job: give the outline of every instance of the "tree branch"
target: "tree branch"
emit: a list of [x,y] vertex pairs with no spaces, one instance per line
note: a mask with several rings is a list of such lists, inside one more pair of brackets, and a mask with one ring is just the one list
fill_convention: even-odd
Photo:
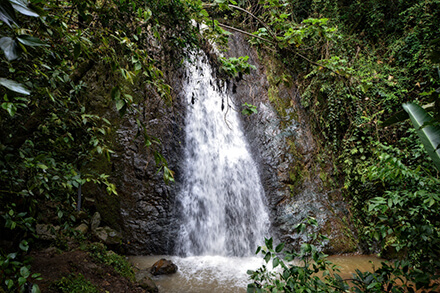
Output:
[[[246,13],[251,16],[263,25],[269,33],[273,39],[273,41],[250,33],[224,24],[219,23],[218,25],[225,28],[236,31],[249,36],[254,37],[259,39],[270,43],[276,45],[278,44],[278,40],[276,36],[265,22],[264,22],[259,18],[250,12],[240,7],[230,4],[227,6],[236,9]],[[325,68],[329,70],[340,77],[347,78],[334,70],[326,66],[311,60],[290,47],[285,48],[291,52],[295,54],[301,58],[314,65]],[[212,7],[218,4],[210,4],[206,3],[202,5],[205,7]]]
[[[230,4],[227,6],[241,11],[246,13],[251,16],[266,28],[266,29],[275,41],[276,43],[277,38],[276,36],[267,24],[258,17],[256,16],[252,13],[238,6],[232,5]],[[203,4],[203,6],[208,7],[216,6],[218,4]]]
[[268,39],[263,38],[259,36],[251,34],[251,33],[238,29],[224,24],[218,23],[219,26],[227,29],[236,31],[243,34],[256,38],[270,43],[272,44],[276,44],[275,42]]

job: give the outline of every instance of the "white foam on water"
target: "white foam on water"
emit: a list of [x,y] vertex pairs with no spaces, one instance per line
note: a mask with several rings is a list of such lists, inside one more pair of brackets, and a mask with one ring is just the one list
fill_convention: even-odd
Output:
[[165,275],[153,277],[153,279],[158,286],[160,292],[175,293],[188,293],[235,292],[239,293],[246,292],[247,285],[250,281],[247,274],[247,270],[254,270],[260,267],[264,262],[263,258],[253,257],[235,257],[213,256],[192,256],[188,257],[166,256],[136,256],[130,257],[130,261],[139,269],[148,269],[157,261],[161,258],[165,258],[170,260],[178,266],[178,270],[176,274],[170,275]]

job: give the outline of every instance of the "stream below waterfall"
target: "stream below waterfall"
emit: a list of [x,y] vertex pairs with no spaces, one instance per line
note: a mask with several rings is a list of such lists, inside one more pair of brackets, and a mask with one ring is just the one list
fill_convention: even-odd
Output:
[[[168,293],[211,293],[216,292],[227,293],[245,293],[247,285],[250,281],[246,273],[249,269],[254,270],[260,267],[264,262],[263,257],[233,257],[211,256],[178,257],[174,256],[133,256],[128,258],[135,268],[143,270],[147,270],[157,261],[162,258],[170,259],[178,266],[178,270],[176,274],[170,275],[165,275],[153,277],[153,281],[158,285],[159,292]],[[383,259],[373,256],[364,255],[342,256],[328,256],[328,260],[337,265],[340,271],[339,275],[344,279],[350,279],[357,268],[362,272],[373,271],[373,267],[378,268]]]

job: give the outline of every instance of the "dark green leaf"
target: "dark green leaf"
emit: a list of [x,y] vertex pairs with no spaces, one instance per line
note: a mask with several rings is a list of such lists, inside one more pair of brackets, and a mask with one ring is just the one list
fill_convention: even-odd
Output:
[[283,249],[285,244],[283,243],[281,243],[277,245],[275,251],[277,252],[275,253],[280,253]]
[[383,122],[382,127],[384,127],[392,125],[398,122],[404,121],[405,120],[409,118],[409,116],[407,112],[402,110],[398,112]]
[[264,258],[265,262],[268,263],[271,258],[271,253],[269,252],[267,252]]
[[26,95],[30,95],[30,91],[25,87],[23,85],[12,80],[7,79],[3,78],[0,78],[0,84],[12,91]]
[[24,15],[35,17],[39,17],[40,16],[28,7],[29,3],[25,0],[9,0],[11,3],[14,9]]
[[18,44],[17,45],[16,41],[9,37],[4,37],[0,39],[0,49],[2,49],[4,53],[6,58],[8,61],[12,61],[18,58],[20,55]]
[[6,284],[8,289],[11,289],[13,287],[14,283],[11,279],[7,279],[5,282],[5,284]]
[[260,245],[257,249],[255,254],[257,254],[261,251],[261,247]]
[[266,246],[269,250],[273,249],[273,238],[268,238],[270,239],[265,239],[265,242]]
[[23,284],[26,282],[26,278],[24,277],[20,277],[19,276],[18,281],[19,286],[25,285]]
[[[410,118],[408,113],[404,110],[398,112],[386,120],[385,120],[381,126],[382,127],[386,127],[394,124],[400,122],[405,121],[405,120]],[[429,104],[425,105],[424,104],[423,108],[428,111],[434,110],[434,103]]]
[[21,42],[21,43],[27,46],[48,46],[48,45],[39,39],[35,37],[33,37],[29,35],[21,35],[16,38]]
[[28,278],[30,274],[29,269],[27,267],[23,266],[24,267],[21,267],[20,271],[20,275],[25,278]]
[[74,59],[77,59],[79,56],[81,52],[81,45],[82,44],[78,43],[74,45]]
[[116,87],[113,87],[111,93],[111,97],[113,100],[117,100],[120,99],[121,93],[121,92],[118,86],[114,86]]

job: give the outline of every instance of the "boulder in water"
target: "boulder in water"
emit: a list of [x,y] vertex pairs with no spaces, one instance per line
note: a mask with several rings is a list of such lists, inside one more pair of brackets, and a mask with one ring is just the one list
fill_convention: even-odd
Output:
[[156,293],[159,292],[158,288],[150,276],[150,273],[144,270],[139,270],[141,271],[136,272],[135,277],[137,283],[139,283],[140,287],[141,287],[146,290],[146,292]]
[[151,273],[156,276],[156,275],[171,274],[176,273],[178,268],[177,265],[176,265],[169,260],[163,259],[161,259],[155,263],[151,268]]

